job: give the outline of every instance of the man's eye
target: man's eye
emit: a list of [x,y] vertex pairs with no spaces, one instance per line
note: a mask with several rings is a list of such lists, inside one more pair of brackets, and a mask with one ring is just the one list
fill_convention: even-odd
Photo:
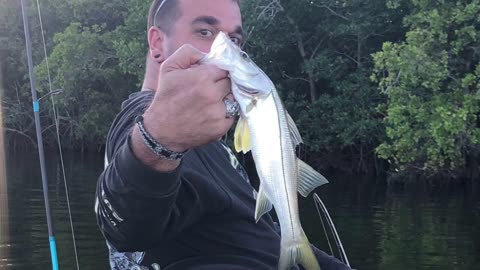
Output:
[[238,38],[236,37],[232,37],[230,38],[233,43],[239,46],[241,42],[242,41]]
[[209,37],[213,36],[213,32],[207,29],[203,29],[199,31],[200,34],[205,37]]

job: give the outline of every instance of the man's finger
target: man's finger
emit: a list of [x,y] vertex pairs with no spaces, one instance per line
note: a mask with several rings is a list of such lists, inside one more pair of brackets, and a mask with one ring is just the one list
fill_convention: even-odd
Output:
[[210,78],[215,82],[217,82],[224,79],[228,79],[228,72],[213,65],[202,65],[198,67],[198,69],[199,71],[206,72],[208,73]]
[[231,93],[231,83],[230,79],[226,78],[220,80],[215,83],[215,87],[216,91],[220,91],[218,93],[218,97],[222,99],[222,100],[228,95]]
[[192,65],[197,64],[199,60],[203,58],[205,54],[189,44],[185,44],[178,49],[169,57],[163,62],[161,66],[161,70],[165,72],[178,69],[189,69]]
[[226,99],[228,99],[232,101],[235,101],[235,99],[232,93],[233,92],[229,92],[225,98]]

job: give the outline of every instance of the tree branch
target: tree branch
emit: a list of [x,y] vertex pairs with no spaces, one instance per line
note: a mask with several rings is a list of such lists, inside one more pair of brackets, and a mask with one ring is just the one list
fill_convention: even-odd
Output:
[[8,128],[4,127],[4,130],[7,131],[11,132],[16,133],[25,137],[31,142],[34,147],[37,147],[37,145],[35,141],[34,141],[32,137],[31,137],[25,133],[19,130]]
[[[292,17],[290,17],[283,7],[280,2],[280,0],[275,0],[275,2],[281,11],[283,11],[287,20],[292,26],[294,28],[295,34],[297,41],[297,47],[302,58],[304,63],[306,63],[308,59],[307,60],[307,55],[305,49],[305,47],[301,32],[300,31],[298,26]],[[314,75],[312,71],[307,69],[308,81],[310,89],[310,97],[312,104],[317,98],[316,88],[315,84]]]
[[281,72],[283,76],[287,77],[289,79],[295,80],[299,80],[309,83],[309,80],[301,77],[292,77],[287,74],[286,73],[282,71],[283,72]]
[[356,62],[357,67],[359,65],[358,60],[353,57],[347,54],[336,50],[335,53],[342,55],[353,61],[355,64]]
[[349,21],[351,20],[346,17],[336,12],[329,7],[325,5],[320,5],[316,4],[317,7],[324,8],[331,12],[334,15],[343,19],[347,21]]

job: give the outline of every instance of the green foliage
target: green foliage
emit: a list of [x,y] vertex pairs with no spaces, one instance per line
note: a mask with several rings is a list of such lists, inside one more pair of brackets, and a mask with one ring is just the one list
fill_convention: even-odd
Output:
[[[30,146],[36,143],[34,139],[35,129],[32,108],[30,85],[28,75],[27,58],[20,1],[0,1],[0,61],[3,79],[1,87],[3,108],[4,112],[4,124],[6,128],[6,145],[18,145],[22,144]],[[30,14],[29,19],[31,34],[31,41],[34,46],[39,45],[42,39],[38,16],[30,16],[37,13],[37,8],[29,5],[26,9],[27,13]],[[43,22],[45,27],[55,31],[63,26],[62,22],[58,20],[56,14],[49,8],[51,7],[48,3],[44,3],[43,8],[44,14]],[[43,50],[37,50],[33,51],[33,62],[39,62],[43,54]],[[50,40],[47,32],[47,37],[46,44],[50,44]],[[44,115],[42,111],[42,120]]]
[[[145,55],[140,45],[132,46],[133,40],[130,35],[136,31],[138,38],[146,33],[137,30],[140,22],[146,25],[146,16],[138,16],[138,12],[143,12],[149,5],[143,1],[141,11],[139,1],[124,1],[72,0],[68,1],[49,0],[41,2],[43,22],[49,62],[49,71],[43,52],[43,45],[39,29],[38,15],[35,5],[28,6],[35,63],[41,63],[35,67],[39,96],[50,92],[48,77],[50,71],[52,82],[52,89],[63,89],[62,93],[54,97],[59,120],[59,125],[63,144],[69,148],[96,149],[104,143],[106,133],[114,116],[118,112],[120,104],[126,96],[137,88],[139,74],[143,72],[143,63],[132,67],[127,57],[135,56],[132,51],[143,55],[136,60],[144,62]],[[30,89],[27,74],[23,36],[23,25],[18,4],[9,3],[10,12],[4,15],[7,20],[2,25],[9,35],[16,37],[13,44],[6,47],[11,56],[6,64],[7,69],[17,66],[22,68],[9,73],[18,77],[6,78],[5,97],[7,115],[13,115],[6,122],[7,127],[31,135],[33,130],[31,117],[21,118],[19,116],[31,113]],[[45,131],[50,131],[49,135],[54,135],[53,108],[50,103],[50,99],[45,97],[42,101],[41,112]],[[44,136],[46,144],[53,144],[55,136]]]
[[[315,162],[333,154],[350,163],[346,166],[366,170],[376,151],[381,157],[389,160],[398,169],[416,168],[435,172],[460,170],[471,165],[468,160],[476,160],[480,152],[479,110],[480,86],[479,0],[466,1],[388,0],[383,1],[343,0],[243,0],[242,4],[245,42],[244,47],[254,60],[274,81],[290,113],[297,123],[306,143],[309,158]],[[107,130],[123,99],[130,93],[137,90],[143,78],[147,50],[146,17],[150,1],[137,0],[42,0],[41,4],[46,45],[53,89],[63,88],[64,92],[54,97],[64,146],[75,148],[96,148],[103,144]],[[0,53],[4,83],[3,102],[7,117],[4,121],[8,129],[31,138],[34,133],[21,11],[18,1],[2,1],[0,11]],[[50,88],[36,4],[27,8],[30,20],[37,84],[40,95],[47,94]],[[48,135],[53,135],[55,125],[50,98],[42,99],[42,122]],[[43,136],[49,145],[53,145],[55,136]]]
[[[101,111],[103,105],[111,101],[115,90],[109,87],[110,81],[115,79],[115,71],[110,68],[115,62],[114,52],[110,49],[111,45],[107,36],[102,34],[106,26],[95,25],[82,27],[79,23],[71,23],[63,32],[56,35],[54,39],[56,45],[49,57],[49,66],[52,73],[52,84],[64,90],[62,94],[55,97],[58,104],[58,112],[64,132],[69,135],[70,144],[87,142],[96,145],[96,141],[101,141],[107,130],[108,125],[107,121],[112,119],[112,115],[108,111]],[[38,78],[48,78],[45,61],[36,70]],[[49,89],[48,81],[43,80],[39,82],[39,91],[43,94],[47,93]],[[105,117],[103,121],[99,121],[98,113]],[[44,109],[51,108],[49,103]]]
[[480,1],[418,1],[412,1],[415,10],[404,20],[405,25],[410,28],[405,42],[395,44],[387,42],[383,46],[383,50],[375,54],[375,74],[371,77],[379,83],[380,89],[388,98],[388,104],[380,109],[387,115],[385,119],[388,140],[380,145],[377,150],[381,157],[388,159],[402,170],[409,168],[437,172],[461,170],[470,164],[465,163],[470,155],[478,154],[480,147],[480,124],[479,120],[480,108],[480,79],[479,75],[480,29]]
[[284,99],[289,111],[299,127],[308,148],[314,157],[335,153],[344,153],[350,160],[362,162],[374,158],[373,150],[385,136],[381,115],[377,112],[376,107],[386,101],[369,78],[373,65],[371,54],[381,49],[382,42],[386,40],[395,41],[399,33],[404,34],[401,20],[406,9],[400,10],[388,9],[384,1],[279,1],[266,1],[244,1],[244,17],[247,35],[246,49],[259,66],[272,78]]
[[113,47],[117,54],[119,61],[119,68],[123,73],[132,75],[137,77],[139,84],[143,79],[145,67],[145,58],[148,46],[147,41],[147,30],[146,13],[148,15],[149,1],[139,0],[130,0],[127,8],[128,10],[124,25],[118,26],[112,34]]
[[[360,156],[373,150],[378,144],[384,133],[381,120],[375,109],[384,100],[376,91],[373,83],[368,80],[372,65],[371,53],[380,49],[383,40],[395,40],[396,33],[402,30],[401,22],[402,12],[387,8],[384,2],[344,1],[263,1],[244,0],[243,5],[246,44],[245,48],[276,84],[290,112],[296,120],[310,150],[319,153],[344,152]],[[82,148],[86,145],[95,146],[102,143],[107,129],[123,98],[138,86],[143,76],[146,50],[146,18],[149,2],[140,0],[67,0],[44,0],[42,5],[48,6],[49,17],[44,20],[50,71],[52,78],[53,89],[62,88],[64,93],[55,96],[63,138],[66,145]],[[37,31],[33,39],[36,63],[42,63],[36,67],[38,89],[43,95],[49,91],[46,63],[41,53],[41,37]],[[20,46],[11,46],[7,49],[19,56],[12,58],[12,67],[25,55],[22,49],[21,22],[10,13],[5,15],[16,22],[17,32],[9,28],[10,34],[18,36]],[[52,131],[54,126],[52,109],[46,98],[42,107],[45,125]],[[28,89],[25,63],[22,69],[12,73],[22,77],[22,88]],[[7,89],[9,99],[17,96],[10,85]],[[29,10],[30,18],[36,18],[34,5]],[[28,107],[28,91],[22,91],[27,99],[20,102]],[[13,117],[11,124],[20,119]]]

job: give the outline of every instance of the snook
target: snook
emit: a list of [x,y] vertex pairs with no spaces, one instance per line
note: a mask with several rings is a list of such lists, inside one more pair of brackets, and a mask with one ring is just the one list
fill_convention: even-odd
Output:
[[200,62],[215,65],[229,72],[232,83],[232,92],[241,109],[241,115],[235,131],[235,147],[237,151],[246,153],[251,150],[260,180],[260,186],[257,198],[255,217],[257,222],[262,215],[270,211],[273,205],[277,214],[281,229],[281,239],[280,256],[278,268],[283,270],[295,265],[300,264],[309,270],[320,269],[318,263],[300,223],[298,208],[297,191],[305,197],[315,188],[328,182],[325,178],[305,163],[297,158],[295,154],[295,146],[303,142],[295,124],[286,111],[272,82],[264,72],[236,45],[221,31],[212,45],[211,52]]

